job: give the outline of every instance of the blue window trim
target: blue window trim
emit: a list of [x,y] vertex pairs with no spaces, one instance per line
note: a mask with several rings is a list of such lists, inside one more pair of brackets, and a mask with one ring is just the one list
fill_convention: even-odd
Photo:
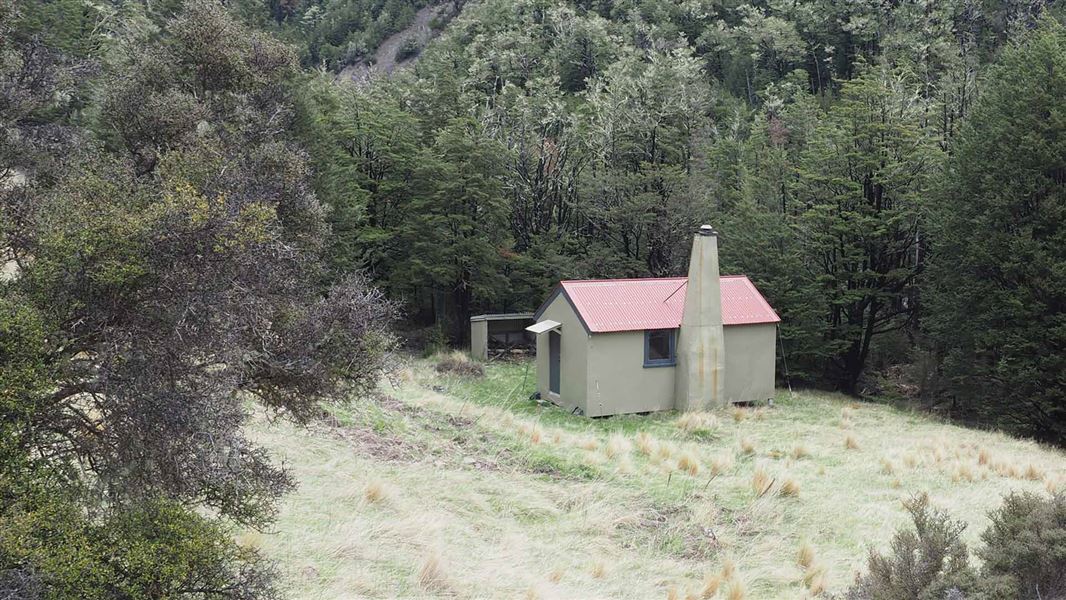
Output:
[[[645,330],[644,335],[644,357],[643,368],[668,367],[676,365],[676,353],[677,329],[660,329],[656,330]],[[670,357],[666,359],[649,359],[649,348],[650,334],[662,331],[669,332],[669,353]]]

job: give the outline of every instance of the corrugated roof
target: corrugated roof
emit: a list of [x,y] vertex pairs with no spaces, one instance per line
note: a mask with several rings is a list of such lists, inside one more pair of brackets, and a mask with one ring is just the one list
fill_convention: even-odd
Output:
[[[562,281],[557,289],[565,294],[590,332],[610,332],[680,327],[684,305],[687,277],[671,278],[660,278]],[[744,275],[720,277],[723,324],[727,326],[779,322],[779,317],[749,279]],[[538,317],[554,296],[536,313]]]

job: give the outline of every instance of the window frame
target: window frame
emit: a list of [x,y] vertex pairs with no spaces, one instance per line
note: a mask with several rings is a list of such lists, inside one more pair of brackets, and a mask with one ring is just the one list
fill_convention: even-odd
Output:
[[[644,331],[644,356],[643,367],[647,368],[666,367],[675,366],[677,361],[676,349],[678,329],[653,329]],[[650,359],[650,340],[653,333],[666,332],[669,334],[668,342],[669,348],[669,357],[662,359]]]

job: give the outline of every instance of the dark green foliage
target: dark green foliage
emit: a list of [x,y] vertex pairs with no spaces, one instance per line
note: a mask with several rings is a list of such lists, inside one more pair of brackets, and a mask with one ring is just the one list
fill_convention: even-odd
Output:
[[952,520],[946,513],[930,507],[927,495],[914,496],[903,504],[913,519],[913,529],[905,528],[898,531],[893,538],[890,555],[871,550],[868,560],[868,572],[860,576],[844,596],[850,600],[935,600],[953,597],[973,586],[974,574],[968,563],[969,557],[967,546],[959,539],[966,524]]
[[1048,598],[1060,598],[1066,596],[1066,497],[1061,492],[1047,498],[1029,493],[1013,493],[1006,497],[1002,506],[990,513],[990,524],[981,537],[984,545],[977,553],[983,562],[981,573],[985,597]]
[[68,106],[71,59],[36,36],[0,36],[0,119],[0,247],[4,269],[0,285],[0,596],[24,598],[276,597],[270,564],[232,541],[237,526],[264,527],[272,521],[278,497],[294,485],[288,473],[243,435],[249,399],[303,422],[320,413],[319,402],[361,397],[378,384],[391,344],[392,305],[357,272],[321,284],[328,228],[323,209],[311,189],[306,156],[288,135],[292,111],[287,88],[296,66],[293,52],[266,35],[243,28],[218,2],[192,0],[150,41],[127,31],[115,41],[90,112],[92,129],[81,126],[86,119]]
[[1038,29],[1008,48],[991,73],[981,97],[955,146],[941,199],[930,206],[934,218],[933,256],[926,284],[927,314],[924,323],[942,358],[943,370],[941,398],[963,417],[988,422],[1060,443],[1066,436],[1066,383],[1061,376],[1066,370],[1066,150],[1066,30],[1055,21],[1044,20]]
[[989,513],[990,525],[981,535],[983,545],[976,554],[983,562],[978,572],[970,567],[967,547],[959,539],[965,525],[952,519],[945,513],[930,507],[926,495],[916,496],[904,504],[913,519],[914,529],[900,529],[893,538],[891,554],[871,551],[866,572],[858,577],[843,597],[853,600],[973,599],[978,600],[1061,598],[1066,592],[1066,497],[1061,493],[1045,496],[1027,493],[1009,493],[1001,507]]
[[[0,593],[6,598],[54,600],[177,597],[195,599],[222,597],[235,599],[273,597],[273,567],[251,549],[241,547],[233,541],[234,532],[182,505],[159,499],[108,511],[89,519],[83,509],[85,501],[69,488],[60,489],[44,484],[12,485],[12,480],[4,478],[0,492],[6,499],[0,506]],[[37,471],[38,481],[50,481],[43,473]]]

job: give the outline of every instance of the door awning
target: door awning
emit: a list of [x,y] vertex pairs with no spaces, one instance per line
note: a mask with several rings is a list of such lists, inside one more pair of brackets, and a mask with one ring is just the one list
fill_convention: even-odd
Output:
[[545,320],[536,323],[526,328],[526,331],[539,335],[546,332],[557,329],[561,327],[561,323],[551,320]]

